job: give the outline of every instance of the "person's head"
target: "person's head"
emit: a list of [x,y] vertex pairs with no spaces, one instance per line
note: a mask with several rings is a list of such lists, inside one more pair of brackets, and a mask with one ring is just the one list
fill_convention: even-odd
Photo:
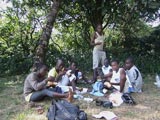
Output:
[[38,70],[37,71],[39,76],[41,77],[45,77],[47,75],[48,71],[48,67],[46,65],[42,64],[38,66]]
[[102,33],[102,24],[97,24],[96,30],[98,33]]
[[117,60],[113,60],[112,59],[111,64],[113,71],[117,71],[119,68],[119,61]]
[[56,63],[56,70],[61,71],[62,71],[62,70],[64,67],[64,63],[62,59],[58,59]]
[[132,57],[128,57],[125,62],[125,68],[129,70],[134,64],[134,61]]
[[103,77],[103,73],[101,68],[97,68],[97,79],[102,79]]
[[106,58],[104,61],[104,66],[107,67],[109,66],[109,60]]
[[70,67],[71,70],[75,70],[77,68],[77,64],[75,62],[71,62]]
[[68,70],[66,73],[67,76],[70,77],[72,73],[72,70]]

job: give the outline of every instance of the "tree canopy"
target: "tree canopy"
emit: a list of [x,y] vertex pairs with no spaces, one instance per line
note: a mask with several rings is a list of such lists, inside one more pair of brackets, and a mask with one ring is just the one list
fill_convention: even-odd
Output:
[[103,29],[106,36],[106,49],[108,57],[111,59],[115,57],[120,59],[122,63],[127,56],[133,56],[137,64],[143,72],[160,72],[160,65],[158,62],[160,59],[160,36],[159,34],[160,30],[159,26],[153,28],[146,22],[152,22],[160,17],[160,4],[159,0],[142,0],[140,1],[130,0],[59,0],[8,0],[7,2],[13,5],[12,6],[0,11],[0,62],[0,68],[1,74],[9,73],[10,74],[18,74],[25,73],[30,70],[31,66],[35,63],[36,60],[46,63],[53,66],[57,58],[62,58],[66,61],[73,60],[78,62],[81,69],[88,71],[92,69],[92,48],[90,45],[90,39],[97,24],[99,23],[103,24]]

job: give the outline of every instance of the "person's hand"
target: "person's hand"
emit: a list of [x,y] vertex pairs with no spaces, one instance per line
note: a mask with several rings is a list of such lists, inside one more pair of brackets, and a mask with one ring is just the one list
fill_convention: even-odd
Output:
[[135,82],[130,83],[133,85],[131,86],[135,86]]
[[111,88],[112,84],[110,82],[106,82],[103,84],[109,88]]
[[103,43],[101,42],[96,42],[95,45],[101,45]]
[[61,71],[60,70],[59,75],[65,75],[66,72],[65,71]]
[[49,81],[47,82],[47,86],[53,86],[54,85],[53,82]]
[[83,89],[83,88],[78,87],[75,89],[81,92]]

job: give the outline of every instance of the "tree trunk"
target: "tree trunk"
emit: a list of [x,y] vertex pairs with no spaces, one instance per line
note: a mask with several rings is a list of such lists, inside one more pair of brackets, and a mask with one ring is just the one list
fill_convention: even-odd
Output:
[[45,62],[45,58],[49,42],[49,40],[51,37],[51,35],[54,23],[56,19],[56,17],[58,13],[59,8],[61,1],[62,0],[53,0],[53,3],[50,11],[47,17],[47,21],[46,25],[43,29],[42,34],[39,41],[38,47],[37,47],[35,56],[34,63],[33,67],[36,68],[37,68],[37,65],[41,63],[42,64],[46,63]]

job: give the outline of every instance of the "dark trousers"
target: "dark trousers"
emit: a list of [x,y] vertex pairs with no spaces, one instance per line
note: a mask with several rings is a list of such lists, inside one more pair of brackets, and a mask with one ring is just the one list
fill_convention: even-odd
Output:
[[50,97],[53,98],[54,96],[54,94],[55,92],[62,93],[61,88],[57,87],[55,88],[48,88],[38,91],[33,92],[31,96],[30,101],[34,101],[33,102],[42,100],[43,99],[46,97]]

